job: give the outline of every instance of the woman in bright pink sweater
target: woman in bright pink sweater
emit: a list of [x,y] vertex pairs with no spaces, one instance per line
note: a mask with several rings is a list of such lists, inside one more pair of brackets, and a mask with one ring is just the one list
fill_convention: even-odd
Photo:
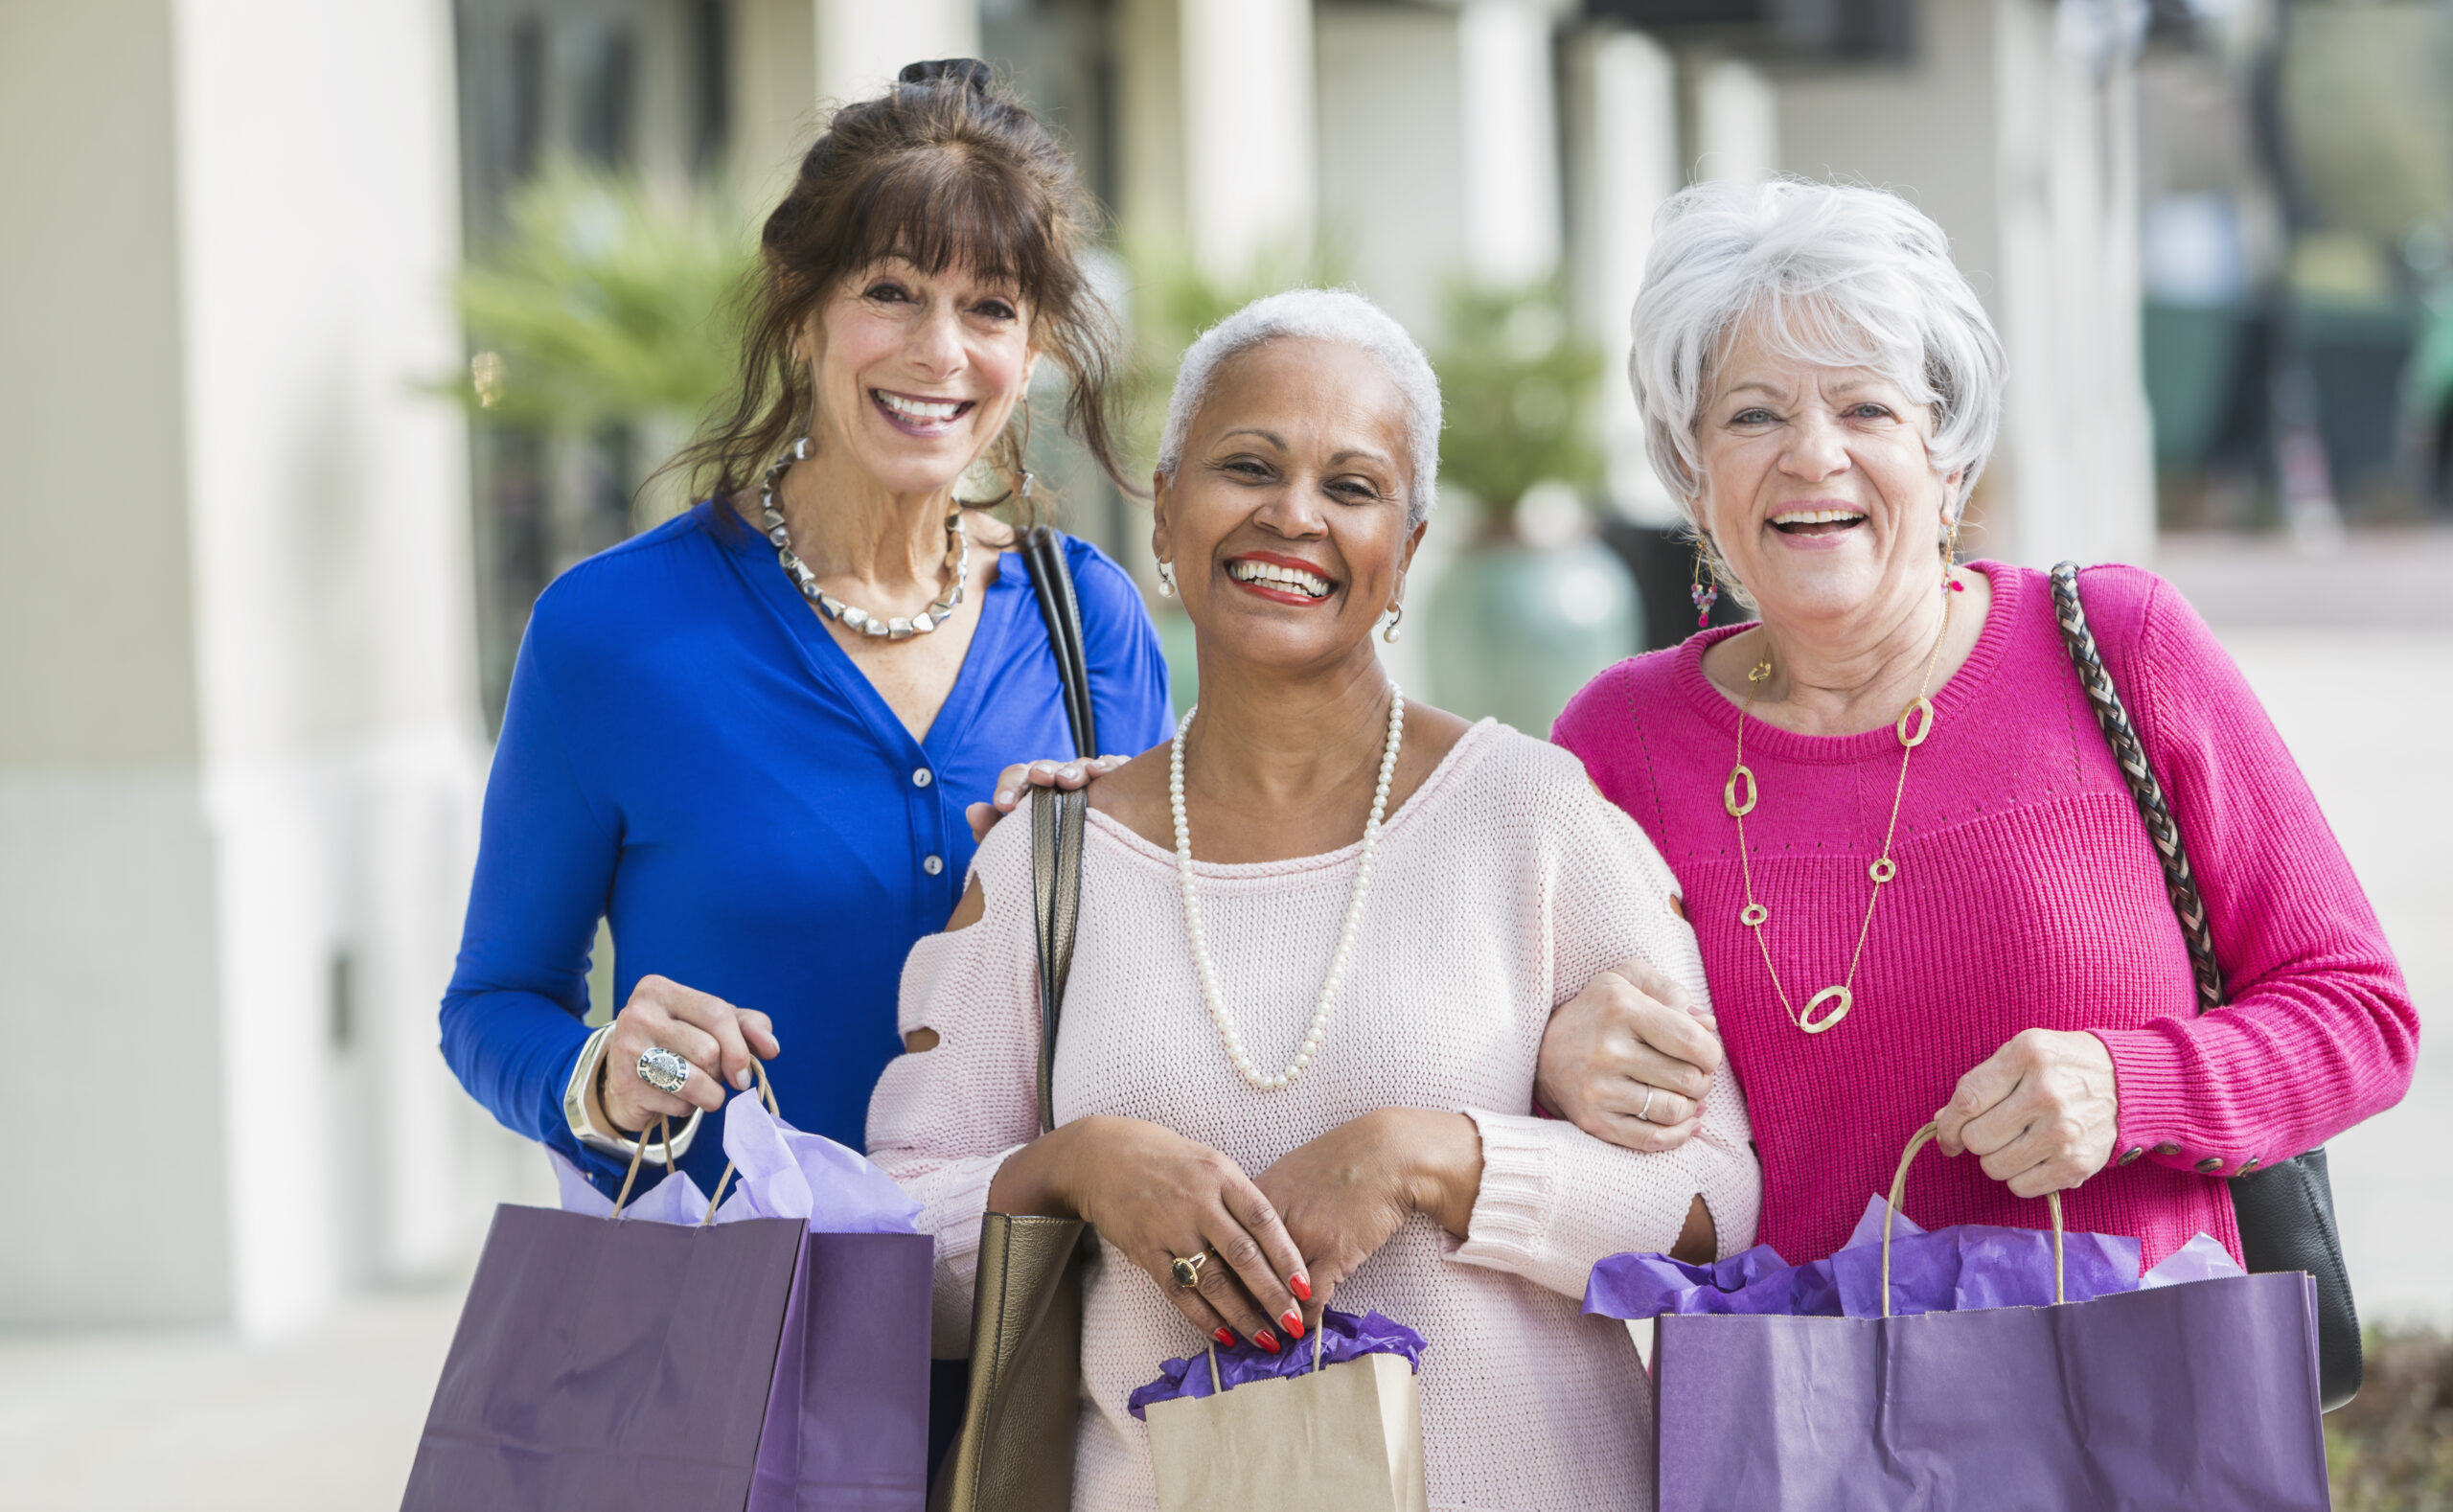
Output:
[[[2103,566],[2081,575],[2093,630],[2180,823],[2207,905],[2229,1006],[2197,1015],[2189,959],[2150,842],[2058,638],[2046,577],[2000,562],[1953,563],[1959,518],[1997,430],[2003,358],[1988,321],[1932,222],[1892,195],[1790,181],[1691,189],[1663,211],[1636,314],[1635,381],[1655,467],[1684,504],[1717,584],[1761,609],[1759,624],[1714,630],[1607,671],[1568,705],[1553,736],[1647,833],[1682,884],[1730,1061],[1750,1103],[1765,1187],[1759,1237],[1794,1263],[1836,1250],[1918,1126],[1938,1116],[1947,1159],[1913,1167],[1905,1207],[1921,1224],[2044,1225],[2044,1193],[2063,1190],[2071,1228],[2139,1237],[2148,1266],[2203,1230],[2240,1253],[2225,1177],[2309,1149],[2398,1100],[2411,1078],[2418,1019],[2373,913],[2287,749],[2233,662],[2175,589],[2144,570]],[[1562,1011],[1545,1052],[1544,1098],[1598,1134],[1642,1099],[1649,1123],[1677,1123],[1717,1057],[1663,1074],[1656,1052],[1604,1053],[1603,1027],[1645,1029],[1646,1002],[1621,1013],[1589,994]]]

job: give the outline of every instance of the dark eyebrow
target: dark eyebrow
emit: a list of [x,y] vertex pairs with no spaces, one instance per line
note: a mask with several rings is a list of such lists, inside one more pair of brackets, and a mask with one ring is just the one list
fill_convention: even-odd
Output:
[[1288,449],[1286,442],[1278,434],[1257,427],[1237,427],[1222,434],[1220,441],[1238,435],[1249,435],[1258,437],[1266,441],[1274,447],[1282,451]]

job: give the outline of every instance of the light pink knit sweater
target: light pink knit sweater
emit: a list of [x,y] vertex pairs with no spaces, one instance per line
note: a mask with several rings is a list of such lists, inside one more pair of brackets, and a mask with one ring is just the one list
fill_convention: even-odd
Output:
[[[1719,1078],[1696,1139],[1675,1155],[1638,1156],[1528,1113],[1537,1050],[1549,1011],[1603,968],[1635,955],[1652,960],[1706,998],[1693,935],[1669,906],[1672,880],[1638,828],[1600,796],[1567,753],[1486,721],[1470,731],[1386,826],[1354,957],[1321,1052],[1292,1090],[1256,1093],[1233,1071],[1207,1019],[1187,944],[1173,857],[1094,811],[1087,830],[1082,918],[1054,1074],[1058,1120],[1106,1113],[1158,1122],[1222,1151],[1252,1173],[1344,1121],[1389,1105],[1469,1111],[1481,1132],[1485,1175],[1464,1244],[1415,1217],[1335,1293],[1341,1310],[1379,1310],[1430,1339],[1420,1376],[1431,1499],[1440,1508],[1635,1508],[1650,1503],[1650,1399],[1624,1328],[1579,1315],[1589,1268],[1609,1252],[1667,1249],[1699,1192],[1713,1214],[1724,1254],[1752,1243],[1761,1190],[1735,1081]],[[939,1352],[963,1352],[985,1193],[1002,1157],[1035,1134],[1036,1004],[1028,824],[1004,823],[974,861],[988,905],[980,923],[920,943],[904,974],[901,1027],[937,1029],[941,1043],[890,1064],[871,1105],[869,1154],[927,1204],[920,1223],[937,1238]],[[1360,846],[1265,865],[1197,865],[1206,934],[1223,984],[1256,1061],[1283,1065],[1303,1036],[1348,904]],[[1156,1505],[1145,1433],[1124,1402],[1166,1360],[1205,1346],[1150,1277],[1104,1247],[1088,1291],[1076,1508],[1123,1509]]]
[[[1837,1249],[1914,1132],[1950,1099],[1959,1077],[2027,1027],[2092,1031],[2112,1052],[2119,1103],[2115,1163],[2065,1198],[2070,1228],[2139,1237],[2148,1266],[2203,1230],[2239,1253],[2225,1176],[2306,1150],[2399,1099],[2412,1078],[2419,1020],[2377,920],[2289,752],[2228,654],[2171,585],[2135,567],[2094,567],[2081,576],[2090,623],[2178,819],[2206,902],[2231,1006],[2198,1017],[2190,969],[2153,850],[2060,643],[2043,573],[1983,561],[1992,607],[1971,657],[1934,697],[1933,735],[1915,751],[1899,816],[1898,879],[1883,890],[1845,1021],[1813,1038],[1790,1024],[1746,928],[1734,820],[1723,809],[1739,712],[1703,675],[1702,650],[1733,630],[1708,632],[1606,671],[1569,703],[1553,734],[1652,837],[1684,885],[1732,1065],[1749,1095],[1767,1187],[1760,1239],[1796,1263]],[[1844,975],[1858,930],[1900,763],[1891,727],[1838,738],[1799,735],[1750,721],[1745,749],[1761,795],[1747,823],[1756,897],[1771,908],[1770,943],[1796,1005]],[[1921,1225],[2044,1226],[2045,1203],[2016,1199],[1970,1160],[1926,1156],[1911,1170],[1905,1210]],[[2404,752],[2419,782],[2430,757]]]

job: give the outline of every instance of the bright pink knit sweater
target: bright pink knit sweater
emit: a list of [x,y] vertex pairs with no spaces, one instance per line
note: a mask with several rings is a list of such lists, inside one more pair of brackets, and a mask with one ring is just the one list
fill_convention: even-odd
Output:
[[[2151,845],[2058,639],[2043,573],[1980,561],[1993,587],[1992,608],[1971,658],[1934,698],[1936,729],[1913,759],[1893,854],[1900,868],[1874,919],[1846,1020],[1816,1038],[1791,1026],[1745,928],[1734,822],[1722,804],[1739,714],[1700,670],[1703,648],[1735,630],[1716,630],[1610,668],[1569,703],[1552,735],[1649,835],[1682,883],[1732,1066],[1748,1097],[1765,1181],[1759,1238],[1796,1263],[1836,1250],[1916,1129],[1947,1102],[1960,1076],[2026,1027],[2093,1031],[2113,1053],[2120,1107],[2115,1162],[2064,1200],[2070,1228],[2138,1236],[2149,1266],[2202,1230],[2239,1253],[2224,1176],[2306,1150],[2399,1100],[2411,1078],[2419,1027],[2405,984],[2365,895],[2283,743],[2230,657],[2174,588],[2146,571],[2110,565],[2081,577],[2091,625],[2179,821],[2209,911],[2230,1007],[2197,1017],[2189,964]],[[1893,790],[1900,749],[1890,727],[1849,737],[1803,737],[1752,720],[1746,752],[1762,794],[1747,824],[1757,896],[1773,912],[1767,934],[1795,1005],[1845,975]],[[1918,1223],[2043,1226],[2047,1208],[1986,1178],[1973,1159],[1926,1155],[1912,1169],[1904,1210]]]

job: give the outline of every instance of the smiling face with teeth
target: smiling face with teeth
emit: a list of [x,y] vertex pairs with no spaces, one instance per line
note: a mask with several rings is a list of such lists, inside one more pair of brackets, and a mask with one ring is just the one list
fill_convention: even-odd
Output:
[[855,276],[809,319],[797,351],[811,366],[815,401],[813,440],[819,455],[847,461],[890,494],[926,494],[946,491],[995,442],[1027,386],[1035,357],[1028,305],[1007,282],[976,275],[960,262],[934,275],[901,258],[888,258]]
[[1240,669],[1315,672],[1341,659],[1372,660],[1369,633],[1402,591],[1404,573],[1425,527],[1408,527],[1408,435],[1404,396],[1373,355],[1342,342],[1293,337],[1271,340],[1227,358],[1211,381],[1190,424],[1176,474],[1157,476],[1153,549],[1171,568],[1199,637],[1204,682],[1231,664]]
[[1909,592],[1932,595],[1937,568],[1937,550],[1960,477],[1937,475],[1930,457],[1931,412],[1871,369],[1823,366],[1767,347],[1750,326],[1734,334],[1718,356],[1716,380],[1697,424],[1702,489],[1694,509],[1725,562],[1770,617],[1819,619],[1857,613]]

